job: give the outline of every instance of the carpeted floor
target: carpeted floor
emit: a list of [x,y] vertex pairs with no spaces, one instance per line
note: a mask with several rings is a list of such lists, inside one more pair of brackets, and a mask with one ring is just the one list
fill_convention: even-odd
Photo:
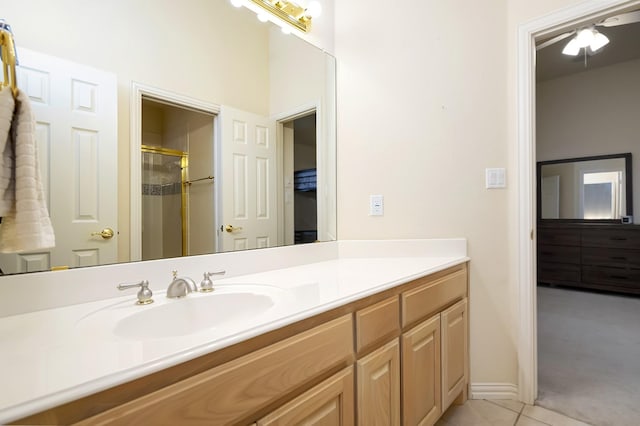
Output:
[[538,286],[538,376],[539,396],[536,404],[598,426],[640,426],[640,298],[636,298]]

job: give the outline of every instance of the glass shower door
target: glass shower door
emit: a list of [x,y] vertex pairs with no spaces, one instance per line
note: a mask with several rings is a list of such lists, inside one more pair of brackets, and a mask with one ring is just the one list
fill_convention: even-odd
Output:
[[184,172],[187,160],[186,153],[162,148],[142,148],[142,260],[147,260],[180,256],[184,255],[186,230],[185,213]]

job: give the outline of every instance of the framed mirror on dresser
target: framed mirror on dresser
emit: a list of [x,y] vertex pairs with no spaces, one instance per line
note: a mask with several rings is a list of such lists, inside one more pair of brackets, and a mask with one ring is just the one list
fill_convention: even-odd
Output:
[[640,227],[633,224],[633,200],[632,157],[630,153],[547,161],[537,163],[537,277],[538,283],[632,294],[640,294]]

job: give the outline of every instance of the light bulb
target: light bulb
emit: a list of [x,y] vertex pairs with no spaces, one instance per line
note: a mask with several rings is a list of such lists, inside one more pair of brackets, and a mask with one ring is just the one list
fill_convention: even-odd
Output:
[[604,34],[597,32],[596,33],[593,40],[590,45],[591,50],[594,52],[600,49],[609,43],[609,40]]
[[269,18],[266,14],[262,13],[259,13],[257,16],[258,20],[261,22],[266,22],[270,19]]
[[578,44],[580,48],[583,48],[591,45],[591,44],[594,40],[595,36],[593,30],[589,28],[590,29],[584,29],[579,31],[575,39],[576,39]]
[[242,6],[242,0],[230,0],[230,1],[233,6],[238,8]]
[[581,48],[578,42],[576,37],[573,37],[568,43],[563,50],[562,53],[566,55],[575,56],[579,53]]
[[281,32],[286,35],[292,34],[291,33],[291,29],[285,26],[281,27]]
[[322,7],[319,1],[315,0],[311,0],[308,4],[305,10],[305,15],[311,18],[316,18],[320,16],[322,12]]

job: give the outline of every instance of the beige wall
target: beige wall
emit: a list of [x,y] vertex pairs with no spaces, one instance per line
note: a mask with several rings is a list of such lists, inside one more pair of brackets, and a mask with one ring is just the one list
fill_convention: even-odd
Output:
[[129,209],[130,187],[129,183],[130,89],[132,80],[214,103],[227,105],[268,116],[268,26],[257,24],[255,14],[243,8],[233,8],[227,0],[135,0],[116,0],[107,2],[75,0],[21,0],[2,3],[2,15],[12,26],[18,47],[23,47],[115,73],[118,79],[118,147],[119,239],[118,244],[119,260],[129,260]]
[[[518,246],[518,177],[516,111],[517,33],[519,25],[580,2],[576,0],[513,0],[425,2],[420,0],[410,0],[398,8],[374,8],[365,0],[335,0],[335,48],[338,65],[338,230],[340,239],[466,237],[471,258],[471,383],[518,383],[517,346],[518,306],[517,258]],[[507,167],[507,190],[485,190],[484,170],[488,167]],[[367,217],[368,194],[383,194],[385,198],[385,217]]]
[[538,85],[537,108],[537,159],[540,161],[631,152],[633,159],[634,212],[640,212],[640,119],[640,60],[635,60],[543,82]]
[[[336,5],[336,54],[338,62],[338,232],[341,239],[466,237],[471,258],[471,382],[516,382],[517,368],[513,335],[513,319],[509,309],[511,288],[514,284],[509,260],[508,194],[515,190],[515,171],[508,162],[507,117],[507,39],[514,33],[507,30],[507,4],[505,0],[428,2],[415,0],[396,8],[372,8],[366,0],[337,0]],[[508,190],[485,190],[484,170],[488,167],[507,167]],[[385,198],[385,216],[368,217],[368,194],[383,194]]]

